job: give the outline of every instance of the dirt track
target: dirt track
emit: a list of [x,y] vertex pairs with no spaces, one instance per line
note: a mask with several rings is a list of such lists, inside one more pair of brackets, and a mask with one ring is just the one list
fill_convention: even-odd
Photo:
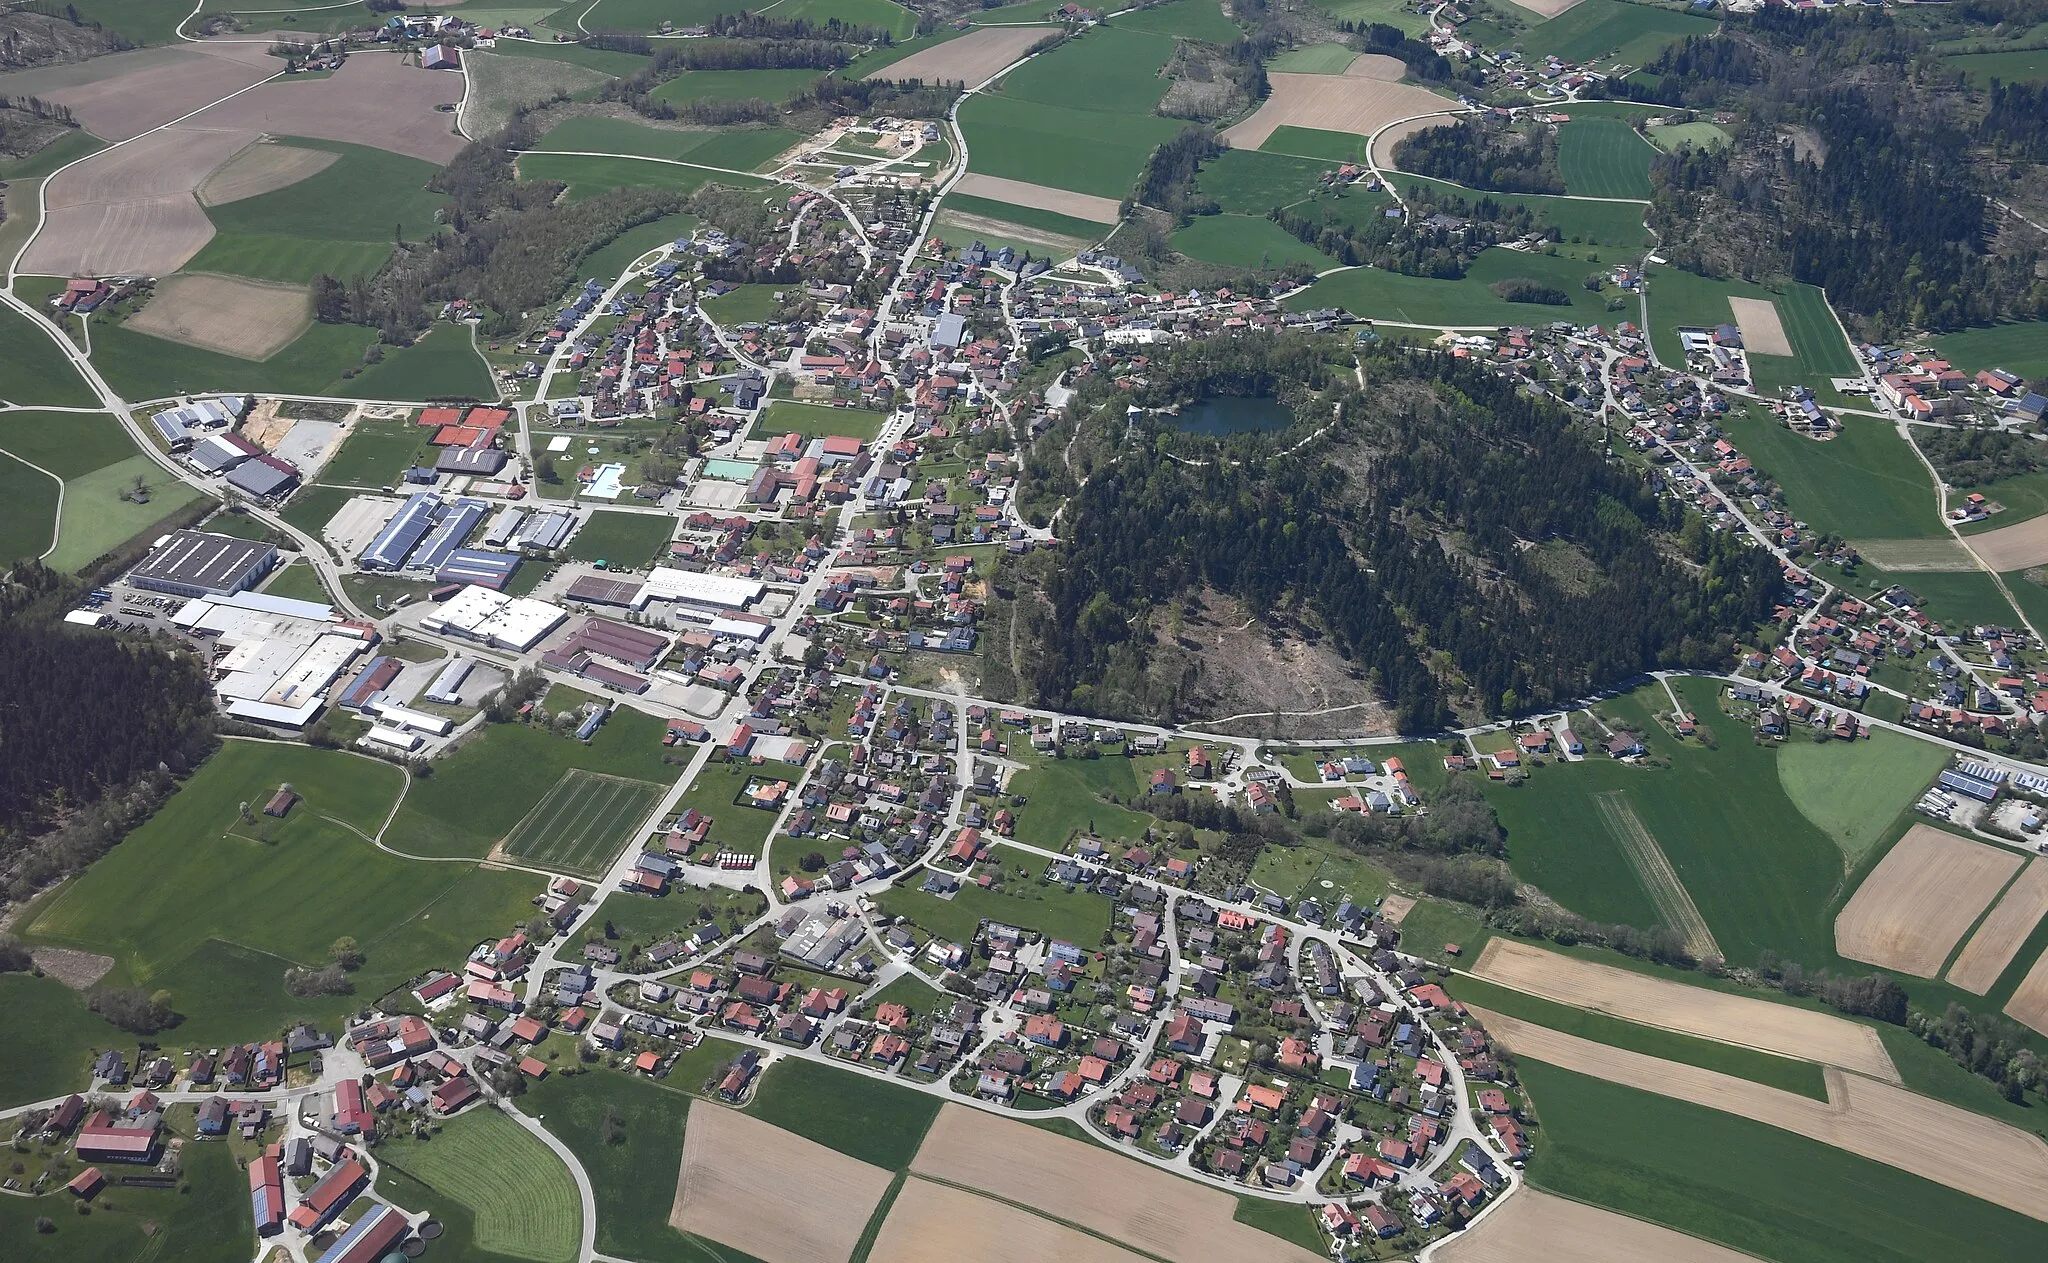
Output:
[[254,361],[265,359],[293,341],[313,319],[309,292],[302,287],[262,283],[204,273],[177,274],[158,283],[155,294],[140,312],[126,320],[124,328]]
[[1586,961],[1495,937],[1470,970],[1476,977],[1564,1004],[1585,1008],[1643,1024],[1846,1068],[1898,1083],[1898,1073],[1875,1030],[1839,1017],[1699,987]]
[[927,83],[962,82],[973,88],[1024,55],[1032,45],[1056,32],[1057,28],[1042,26],[986,27],[919,52],[867,75],[863,78],[899,81],[917,78]]
[[1116,200],[992,176],[971,173],[961,177],[954,187],[953,192],[1006,203],[1045,210],[1105,225],[1115,224],[1119,219],[1120,207]]
[[1731,297],[1729,301],[1734,319],[1741,333],[1744,349],[1751,354],[1757,354],[1790,357],[1794,352],[1775,305],[1771,300]]
[[1843,956],[1927,979],[1937,975],[1957,944],[2024,861],[2016,852],[1962,838],[1925,825],[1915,825],[1868,875],[1838,915],[1835,925],[1836,949]]
[[[950,1103],[942,1108],[916,1155],[910,1170],[1031,1207],[1175,1263],[1311,1263],[1319,1257],[1236,1221],[1234,1196],[1157,1170],[1102,1148]],[[878,1249],[876,1257],[893,1257]]]
[[1525,1187],[1468,1231],[1443,1245],[1433,1257],[1436,1263],[1637,1263],[1652,1259],[1665,1263],[1748,1263],[1754,1256],[1630,1217]]
[[1269,74],[1271,93],[1255,114],[1224,132],[1225,139],[1235,148],[1258,149],[1280,126],[1297,126],[1366,136],[1385,125],[1410,116],[1459,109],[1456,102],[1414,86],[1388,81],[1384,62],[1400,63],[1389,57],[1362,56],[1342,75],[1277,72]]
[[894,1175],[739,1112],[705,1102],[693,1103],[685,1127],[685,1146],[669,1223],[672,1227],[722,1243],[768,1263],[846,1263]]
[[1799,1134],[1897,1168],[2041,1220],[2048,1221],[2048,1142],[2005,1123],[1830,1067],[1826,1072],[1827,1104],[1731,1076],[1604,1045],[1485,1011],[1479,1018],[1492,1035],[1518,1055],[1612,1082],[1699,1104]]
[[870,1257],[890,1263],[1039,1263],[1049,1259],[1065,1263],[1144,1263],[1143,1256],[1006,1204],[914,1177],[905,1183],[885,1220]]
[[2043,914],[2048,916],[2048,861],[2035,860],[2008,889],[1977,929],[1946,975],[1948,982],[1979,995],[1987,993],[2010,964]]

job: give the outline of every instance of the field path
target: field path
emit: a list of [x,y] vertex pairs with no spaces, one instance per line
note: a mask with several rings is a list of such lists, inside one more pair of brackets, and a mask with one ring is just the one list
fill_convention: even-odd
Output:
[[2048,1142],[1995,1119],[1830,1067],[1824,1070],[1829,1100],[1825,1103],[1739,1078],[1598,1043],[1491,1012],[1473,1010],[1487,1030],[1517,1055],[1597,1078],[1748,1118],[1869,1158],[2048,1223]]
[[1610,832],[1616,839],[1645,891],[1656,906],[1661,922],[1684,936],[1686,951],[1696,960],[1724,956],[1709,927],[1660,845],[1635,813],[1622,789],[1593,794],[1596,809]]

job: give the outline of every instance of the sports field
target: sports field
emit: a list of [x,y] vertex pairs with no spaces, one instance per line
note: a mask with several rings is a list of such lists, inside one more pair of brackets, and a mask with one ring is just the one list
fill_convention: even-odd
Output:
[[1559,133],[1558,166],[1564,178],[1567,192],[1574,196],[1649,199],[1651,192],[1648,170],[1657,150],[1624,121],[1612,119],[1586,119],[1564,124]]
[[541,1263],[570,1263],[580,1240],[580,1207],[575,1185],[561,1159],[540,1140],[502,1112],[482,1107],[447,1121],[428,1141],[401,1136],[378,1149],[379,1161],[402,1170],[441,1197],[456,1201],[473,1212],[475,1245],[494,1254]]
[[564,772],[559,780],[507,836],[502,848],[507,855],[544,867],[591,878],[601,878],[644,821],[664,790],[660,785],[573,768]]
[[771,403],[756,426],[756,437],[777,436],[794,432],[808,439],[835,435],[849,437],[868,442],[874,439],[887,418],[885,413],[866,409],[827,407],[786,400],[778,400]]
[[[1284,301],[1292,311],[1339,306],[1363,318],[1435,327],[1496,328],[1503,325],[1568,320],[1580,323],[1609,323],[1613,318],[1606,310],[1606,296],[1586,290],[1583,282],[1589,273],[1603,271],[1605,265],[1564,255],[1552,256],[1493,248],[1484,251],[1472,262],[1465,277],[1454,280],[1409,276],[1373,268],[1356,268],[1330,275]],[[1526,277],[1563,292],[1570,300],[1566,305],[1506,302],[1490,289],[1493,282]]]

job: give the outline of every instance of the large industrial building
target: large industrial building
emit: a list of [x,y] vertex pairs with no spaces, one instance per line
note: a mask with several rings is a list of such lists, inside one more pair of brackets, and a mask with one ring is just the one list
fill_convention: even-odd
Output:
[[146,558],[128,576],[135,587],[182,597],[224,596],[252,588],[275,567],[279,551],[269,543],[196,530],[181,530],[158,540]]
[[223,710],[231,716],[265,724],[299,728],[312,721],[325,704],[328,689],[370,645],[375,632],[360,624],[340,622],[329,605],[248,592],[190,600],[171,617],[172,623],[197,638],[214,639],[224,650],[213,664],[214,686]]
[[488,512],[489,506],[483,501],[463,497],[449,504],[433,493],[423,492],[411,496],[363,551],[357,561],[364,569],[437,571],[448,561]]
[[562,608],[530,597],[512,597],[485,587],[469,586],[423,616],[419,625],[427,631],[459,637],[511,651],[525,652],[541,641],[568,616]]
[[766,592],[766,584],[756,580],[677,569],[672,567],[655,567],[650,572],[633,604],[635,609],[644,609],[650,602],[659,601],[676,605],[708,615],[746,610]]

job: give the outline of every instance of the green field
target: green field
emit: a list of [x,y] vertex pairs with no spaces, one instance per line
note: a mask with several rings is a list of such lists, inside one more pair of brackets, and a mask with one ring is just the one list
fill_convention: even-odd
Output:
[[[180,1187],[161,1189],[115,1186],[95,1200],[90,1214],[78,1214],[72,1198],[61,1188],[38,1199],[14,1194],[0,1195],[0,1238],[12,1263],[79,1263],[248,1263],[258,1249],[250,1220],[246,1177],[227,1143],[190,1144],[184,1151]],[[34,1226],[37,1219],[49,1219],[52,1231],[42,1233]]]
[[[1058,106],[1069,109],[1116,115],[1148,115],[1167,91],[1168,81],[1158,75],[1174,52],[1173,38],[1129,27],[1121,19],[1115,24],[1094,29],[1017,68],[1000,82],[1002,98]],[[1099,118],[1091,131],[1107,125]]]
[[1456,1000],[1595,1042],[1756,1082],[1821,1101],[1828,1099],[1821,1065],[1765,1052],[1650,1027],[1544,999],[1461,974],[1446,986]]
[[1542,1121],[1528,1174],[1531,1184],[1785,1263],[1947,1263],[1958,1255],[1958,1233],[1968,1233],[1967,1257],[1989,1263],[2038,1259],[2048,1250],[2048,1225],[1856,1155],[1748,1119],[1598,1080],[1522,1058],[1518,1068]]
[[1315,159],[1326,163],[1365,162],[1369,146],[1366,137],[1350,133],[1284,125],[1275,129],[1257,152],[1289,154]]
[[1219,0],[1172,0],[1172,2],[1118,14],[1113,21],[1115,26],[1124,29],[1190,38],[1210,43],[1227,44],[1241,36],[1240,28],[1224,12]]
[[1782,488],[1791,514],[1815,528],[1854,539],[1939,538],[1945,535],[1930,475],[1913,450],[1888,421],[1843,415],[1844,428],[1828,441],[1817,441],[1791,432],[1766,413],[1746,408],[1731,410],[1721,422],[1731,441]]
[[[174,512],[203,498],[203,493],[169,473],[149,458],[138,454],[127,459],[66,481],[56,549],[49,555],[48,564],[59,570],[76,571],[159,523]],[[146,502],[138,503],[130,497],[138,479],[150,490]]]
[[417,402],[435,399],[464,398],[496,403],[498,395],[490,367],[471,342],[469,328],[460,324],[437,323],[408,348],[384,348],[382,361],[363,370],[345,387],[347,394],[368,398]]
[[420,457],[432,433],[409,418],[394,420],[358,420],[334,456],[319,470],[319,478],[327,484],[375,488],[395,484],[406,470]]
[[1129,194],[1152,148],[1178,134],[1174,121],[1135,111],[1105,127],[1103,113],[979,93],[961,105],[958,119],[970,145],[970,169],[980,173],[1118,199]]
[[[739,1252],[680,1234],[666,1222],[675,1194],[691,1097],[678,1087],[613,1072],[599,1071],[572,1075],[558,1074],[531,1086],[520,1102],[521,1111],[539,1117],[548,1130],[570,1147],[590,1178],[597,1208],[596,1246],[601,1252],[646,1263],[752,1263]],[[699,1048],[734,1050],[728,1042],[708,1039]],[[608,1112],[617,1124],[613,1139],[607,1140],[605,1121]]]
[[567,556],[584,561],[605,561],[609,565],[639,568],[648,565],[673,534],[673,520],[661,514],[600,510],[592,513],[567,545]]
[[566,120],[547,133],[538,147],[543,150],[611,154],[672,159],[708,167],[752,171],[802,140],[801,134],[782,128],[749,128],[718,131],[663,129],[611,118],[577,117]]
[[1713,34],[1717,22],[1668,9],[1616,0],[1585,0],[1557,17],[1533,26],[1514,42],[1531,55],[1553,54],[1567,62],[1611,64],[1617,62],[1640,66],[1652,59],[1663,47],[1686,36]]
[[90,1011],[79,995],[53,978],[22,974],[0,974],[0,1000],[11,1019],[0,1031],[0,1108],[51,1098],[87,1086],[91,1051],[131,1043],[131,1038]]
[[1341,43],[1323,43],[1296,47],[1274,57],[1267,64],[1267,70],[1275,72],[1329,74],[1341,74],[1359,55],[1356,49]]
[[1949,752],[1944,747],[1889,731],[1878,731],[1847,749],[1835,743],[1821,744],[1803,740],[1787,742],[1778,753],[1778,773],[1785,793],[1799,811],[1836,841],[1851,866],[1882,838],[1947,762]]
[[1952,55],[1943,58],[1942,62],[1949,69],[1963,74],[1974,86],[1985,87],[1994,79],[2007,83],[2038,82],[2048,81],[2048,48],[2035,48],[2028,50]]
[[1772,301],[1795,354],[1791,357],[1760,355],[1751,358],[1757,392],[1779,398],[1781,386],[1801,381],[1825,389],[1828,377],[1857,375],[1860,370],[1854,355],[1827,307],[1823,294],[1815,287],[1789,282],[1776,290],[1748,282],[1707,278],[1664,265],[1648,271],[1651,338],[1659,360],[1670,366],[1684,363],[1677,327],[1707,327],[1731,321],[1733,312],[1726,300],[1732,296]]
[[375,273],[392,252],[395,234],[417,242],[439,231],[437,213],[449,200],[424,188],[438,170],[432,163],[379,149],[324,140],[283,137],[280,144],[341,155],[325,169],[286,188],[206,209],[219,234],[187,265],[187,270],[219,272],[303,284],[322,272],[340,278]]
[[52,547],[58,518],[61,483],[10,456],[0,456],[0,497],[9,507],[5,515],[0,515],[0,559],[10,565],[15,561],[41,557]]
[[761,1119],[865,1162],[899,1172],[908,1166],[942,1102],[934,1096],[806,1060],[787,1058],[777,1062],[765,1072],[748,1111]]
[[[1604,271],[1607,265],[1561,253],[1555,257],[1496,248],[1483,251],[1472,263],[1464,279],[1446,280],[1409,276],[1373,268],[1355,268],[1328,276],[1286,300],[1285,306],[1296,311],[1338,306],[1364,318],[1435,327],[1493,328],[1513,324],[1539,324],[1561,319],[1583,324],[1602,324],[1626,318],[1628,313],[1611,314],[1606,311],[1606,295],[1585,290],[1583,282],[1588,273]],[[1570,296],[1569,306],[1506,302],[1489,289],[1494,281],[1526,277],[1554,287]]]
[[[947,196],[943,204],[945,210],[962,214],[980,216],[1027,228],[1032,228],[1091,243],[1104,237],[1107,225],[1042,209],[955,193]],[[1034,253],[1043,254],[1046,247],[1040,245]]]
[[1667,152],[1674,152],[1686,145],[1708,150],[1716,150],[1732,143],[1732,137],[1718,126],[1704,121],[1648,129],[1646,135],[1657,147]]
[[1991,327],[1968,329],[1935,337],[1930,340],[1938,353],[1964,372],[1973,374],[1984,369],[2001,368],[2029,379],[2048,376],[2048,322],[2011,322]]
[[0,358],[0,401],[25,406],[91,407],[98,403],[82,377],[72,368],[56,341],[11,308],[0,308],[0,344],[8,348],[5,356]]
[[1587,197],[1648,199],[1651,194],[1649,170],[1657,149],[1638,135],[1628,123],[1619,120],[1597,119],[1576,120],[1560,128],[1558,162],[1569,195]]
[[836,435],[854,438],[866,442],[873,442],[887,418],[886,413],[858,408],[833,408],[785,400],[771,402],[755,427],[756,437],[778,436],[794,432],[808,439]]
[[174,42],[178,25],[192,12],[192,7],[183,0],[77,0],[70,7],[82,20],[99,23],[123,35],[135,44],[154,44]]
[[1028,845],[1062,851],[1076,831],[1091,831],[1107,839],[1139,840],[1156,821],[1151,815],[1106,801],[1101,795],[1111,791],[1127,802],[1142,798],[1133,760],[1118,755],[1092,759],[1043,760],[1012,778],[1010,793],[1030,799],[1027,806],[1018,812],[1016,840]]
[[554,180],[567,185],[566,200],[577,201],[619,188],[661,188],[687,193],[715,180],[725,184],[753,184],[753,178],[635,158],[529,153],[517,159],[517,169],[521,180]]
[[688,70],[658,86],[650,95],[657,99],[670,102],[681,102],[705,99],[727,100],[762,99],[779,104],[816,81],[824,72],[808,69],[772,69],[768,70]]
[[635,226],[584,258],[581,270],[584,274],[608,280],[620,276],[643,255],[653,250],[690,237],[699,223],[694,216],[678,213]]
[[[649,59],[644,56],[588,47],[577,43],[562,44],[534,41],[502,40],[490,51],[492,55],[558,61],[598,71],[612,77],[625,77],[647,67]],[[465,13],[465,20],[477,20],[479,15]]]
[[570,1263],[580,1241],[580,1210],[576,1187],[561,1159],[541,1141],[500,1111],[482,1107],[447,1121],[428,1141],[402,1136],[379,1150],[379,1162],[403,1170],[439,1197],[450,1199],[469,1209],[475,1218],[475,1245],[492,1253],[543,1263]]
[[543,867],[601,880],[623,848],[633,839],[665,787],[655,783],[605,776],[580,769],[569,769],[504,841],[505,853]]
[[[567,769],[576,768],[662,784],[674,780],[674,770],[661,762],[663,721],[631,707],[620,705],[587,744],[524,724],[491,725],[434,765],[433,775],[413,783],[385,842],[400,851],[427,856],[480,858],[510,833]],[[551,695],[544,705],[551,710],[562,709]]]
[[713,818],[713,825],[708,836],[713,842],[742,853],[760,854],[777,819],[777,812],[738,801],[749,780],[758,777],[786,780],[794,784],[801,779],[802,769],[789,763],[769,762],[755,768],[750,762],[733,762],[715,758],[703,766],[675,807],[678,813],[694,808]]
[[[60,537],[48,563],[60,569],[78,569],[199,498],[200,494],[139,453],[124,429],[111,416],[29,411],[0,413],[0,450],[16,458],[0,466],[0,479],[12,495],[13,509],[0,520],[0,556],[36,556],[51,546],[51,524],[58,524]],[[153,493],[145,505],[122,498],[140,476]],[[20,462],[35,465],[64,481],[61,521],[57,509],[57,485]]]
[[[361,1001],[343,997],[294,999],[281,986],[287,964],[320,964],[338,936],[354,936],[368,960],[355,979],[359,994],[378,996],[432,962],[454,965],[481,938],[504,933],[529,914],[535,880],[528,875],[412,863],[376,850],[357,833],[378,830],[403,785],[397,768],[357,756],[290,745],[229,741],[156,815],[42,908],[23,937],[113,955],[117,963],[109,983],[171,989],[174,1007],[187,1017],[178,1037],[201,1046],[273,1032],[296,1016],[329,1022]],[[281,782],[290,782],[305,798],[283,822],[260,815],[260,806]],[[254,824],[238,816],[238,803],[253,803]]]
[[1271,220],[1262,216],[1226,214],[1199,216],[1170,237],[1174,248],[1187,256],[1220,265],[1270,271],[1289,264],[1306,263],[1318,270],[1338,266],[1338,261],[1293,236]]
[[[988,890],[968,882],[948,900],[916,890],[917,881],[910,881],[875,895],[876,901],[890,915],[905,915],[930,932],[959,944],[970,943],[981,920],[992,919],[1023,928],[1038,930],[1051,938],[1065,940],[1085,949],[1094,949],[1111,923],[1113,908],[1107,899],[1098,895],[1040,883],[1036,878],[1044,863],[1033,854],[999,850],[1007,865],[1002,887]],[[1019,878],[1015,872],[1019,865],[1032,871],[1030,876]]]
[[293,342],[264,361],[246,360],[135,332],[122,326],[94,324],[92,360],[114,389],[130,400],[163,399],[175,395],[228,391],[307,394],[413,401],[431,393],[491,397],[485,367],[460,330],[423,338],[411,348],[384,347],[382,364],[363,370],[363,354],[376,340],[376,331],[364,326],[315,323]]
[[778,308],[777,293],[792,292],[794,287],[769,284],[743,284],[723,295],[704,300],[700,307],[716,322],[727,326],[767,320],[774,316]]
[[[1568,242],[1602,246],[1640,247],[1649,240],[1644,223],[1645,207],[1627,202],[1598,201],[1541,195],[1526,195],[1482,192],[1443,182],[1404,174],[1398,177],[1397,186],[1405,195],[1420,188],[1461,197],[1471,204],[1483,197],[1498,204],[1526,207],[1541,227],[1555,227]],[[1621,261],[1631,256],[1621,254],[1610,259],[1603,255],[1604,261]]]
[[[1204,165],[1199,182],[1200,191],[1214,198],[1226,213],[1264,215],[1277,206],[1295,204],[1316,194],[1322,177],[1333,169],[1329,160],[1268,151],[1231,149]],[[1369,200],[1376,207],[1387,204],[1385,199],[1360,189],[1346,189],[1340,197],[1327,195],[1316,200],[1327,203]]]
[[1400,0],[1315,0],[1316,7],[1335,19],[1363,24],[1375,22],[1398,27],[1412,35],[1422,35],[1430,28],[1427,16],[1413,11]]

